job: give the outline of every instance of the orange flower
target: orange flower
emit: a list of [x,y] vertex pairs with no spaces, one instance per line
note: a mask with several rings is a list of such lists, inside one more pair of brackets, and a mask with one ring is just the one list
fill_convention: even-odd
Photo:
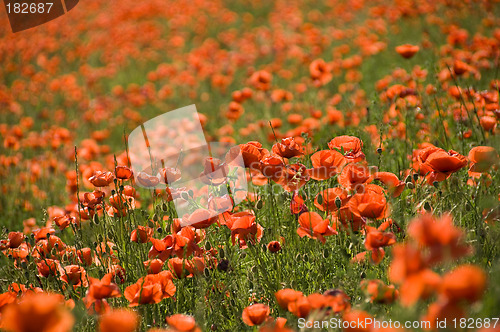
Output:
[[365,159],[365,156],[361,150],[363,146],[363,142],[359,138],[352,136],[337,136],[328,143],[328,147],[332,150],[337,150],[341,152],[343,151],[345,157],[347,162],[359,162]]
[[364,187],[365,183],[369,183],[372,179],[372,176],[369,167],[363,164],[359,164],[349,163],[343,169],[341,173],[338,178],[339,184],[345,188],[349,190],[360,190]]
[[108,171],[105,172],[101,171],[96,171],[93,176],[88,179],[90,183],[91,183],[96,187],[105,187],[107,186],[113,181],[114,177],[113,173]]
[[206,228],[210,226],[217,221],[217,217],[218,213],[215,211],[200,208],[195,210],[189,215],[187,214],[182,217],[181,225],[185,226],[189,225],[197,229],[201,229]]
[[318,213],[314,212],[303,212],[299,217],[299,222],[300,226],[297,230],[297,234],[302,237],[306,236],[315,239],[319,239],[323,244],[327,240],[323,237],[338,234],[333,228],[329,225],[330,221],[329,219],[323,219]]
[[176,293],[176,288],[172,281],[173,277],[172,273],[169,271],[163,271],[158,274],[150,274],[145,277],[141,277],[136,283],[129,286],[125,289],[124,296],[130,302],[129,306],[132,307],[142,304],[158,303],[165,298],[171,297]]
[[144,267],[147,269],[147,273],[150,274],[157,274],[161,272],[164,263],[165,262],[159,259],[154,259],[152,260],[148,260],[143,262]]
[[322,59],[317,59],[312,62],[309,66],[310,75],[312,79],[316,86],[319,86],[324,85],[331,81],[331,80],[333,76],[330,71],[331,71],[327,63]]
[[405,187],[405,183],[404,181],[400,181],[396,175],[392,173],[388,172],[376,172],[373,177],[374,180],[377,180],[381,182],[388,187],[389,191],[392,195],[393,197],[397,197],[401,194]]
[[138,243],[144,243],[148,242],[153,234],[153,229],[149,227],[142,226],[138,225],[136,229],[132,231],[130,238],[130,241]]
[[353,310],[345,313],[344,312],[343,319],[344,322],[349,322],[348,327],[343,329],[343,331],[350,332],[350,331],[355,332],[367,332],[372,331],[372,327],[373,323],[369,324],[365,324],[365,321],[368,321],[370,318],[373,322],[373,318],[369,314],[364,311]]
[[310,177],[306,168],[303,164],[297,163],[296,164],[288,165],[284,168],[284,172],[282,174],[281,178],[276,181],[279,184],[287,191],[290,192],[296,191],[306,184],[306,182],[310,180]]
[[442,181],[448,178],[452,173],[456,172],[462,168],[467,164],[467,158],[459,153],[452,150],[446,151],[431,145],[430,147],[425,148],[418,153],[417,160],[417,166],[416,170],[420,172],[420,175],[427,175],[427,180],[430,185],[435,181]]
[[106,314],[101,316],[99,322],[99,332],[132,332],[136,330],[139,324],[140,319],[139,315],[135,312],[130,310],[122,309],[116,309]]
[[319,180],[326,180],[339,173],[342,168],[345,164],[345,160],[344,156],[340,153],[334,150],[323,150],[315,153],[311,156],[311,160],[313,167],[312,169],[308,169],[308,173],[312,179]]
[[19,303],[9,305],[3,310],[1,319],[2,327],[5,331],[18,332],[43,331],[58,331],[62,332],[71,331],[74,323],[74,318],[67,310],[65,306],[64,298],[60,295],[45,293],[30,293],[25,295]]
[[263,228],[255,221],[255,216],[249,213],[247,214],[236,214],[231,217],[233,219],[230,226],[231,232],[231,237],[233,245],[235,245],[237,239],[241,249],[247,248],[247,242],[249,241],[253,244],[259,242],[262,237]]
[[282,158],[272,155],[264,157],[261,161],[261,170],[263,175],[268,178],[276,182],[277,182],[283,177],[285,170],[285,164]]
[[420,320],[430,322],[430,329],[436,331],[440,329],[437,325],[438,321],[447,321],[447,328],[450,329],[453,327],[453,319],[457,319],[458,322],[460,319],[465,317],[465,312],[458,303],[449,301],[438,301],[428,306],[427,314]]
[[175,329],[175,331],[182,332],[201,332],[201,330],[197,325],[195,319],[191,316],[179,314],[175,314],[166,318],[166,321],[168,325]]
[[118,287],[119,286],[112,282],[114,275],[111,273],[107,273],[101,280],[94,278],[89,278],[90,283],[90,287],[87,291],[86,296],[83,300],[87,308],[90,309],[94,305],[95,312],[99,313],[103,313],[109,310],[109,306],[105,299],[108,298],[112,298],[121,297],[121,293]]
[[429,253],[425,258],[427,264],[435,264],[445,260],[457,259],[464,256],[471,254],[472,248],[465,243],[463,231],[453,225],[453,221],[450,214],[444,214],[439,220],[430,214],[426,214],[412,221],[408,226],[408,232],[411,237],[416,240],[419,245],[428,248]]
[[436,273],[429,269],[424,269],[408,276],[401,285],[399,289],[400,293],[400,300],[402,305],[408,307],[413,305],[419,301],[420,299],[425,300],[427,299],[438,290],[441,282],[441,277]]
[[405,44],[396,47],[396,52],[406,59],[412,58],[419,50],[420,49],[419,46],[409,44]]
[[392,245],[396,243],[396,238],[394,234],[390,232],[382,232],[372,227],[366,226],[366,233],[367,231],[365,242],[365,246],[367,250],[372,250]]
[[243,159],[245,167],[255,169],[260,169],[260,160],[269,152],[262,148],[262,144],[256,141],[252,141],[245,144],[241,144],[239,145]]
[[303,155],[304,154],[303,149],[295,140],[292,136],[287,138],[283,138],[280,143],[275,143],[272,148],[272,152],[279,156],[283,157],[284,158],[290,158]]
[[115,174],[116,178],[123,180],[127,180],[131,178],[133,176],[133,172],[132,171],[129,167],[120,165],[115,167]]
[[160,169],[160,173],[165,184],[171,184],[180,179],[181,177],[181,171],[175,168],[167,167]]
[[471,165],[469,169],[470,172],[477,172],[481,173],[486,172],[493,166],[498,165],[499,161],[499,156],[497,152],[493,147],[485,146],[479,146],[471,149],[468,155],[469,160],[471,161]]
[[[186,277],[188,278],[192,277],[197,274],[199,274],[203,271],[205,267],[205,263],[203,259],[204,258],[196,257],[190,260],[184,259],[177,257],[173,257],[168,262],[168,266],[170,270],[176,278],[182,278]],[[187,271],[188,273],[184,272]]]
[[398,291],[395,289],[394,285],[387,285],[382,281],[378,279],[372,280],[362,280],[360,284],[361,289],[370,300],[370,302],[381,303],[389,304],[394,302],[398,295]]
[[243,310],[242,317],[244,323],[249,326],[259,325],[266,321],[269,316],[270,310],[268,306],[263,304],[254,304],[247,307]]
[[471,303],[475,302],[481,298],[486,288],[487,280],[485,272],[479,267],[472,265],[461,265],[444,275],[439,291],[445,297],[452,302],[458,302],[462,300],[465,300]]
[[297,301],[299,298],[303,296],[302,292],[291,289],[282,289],[275,293],[275,296],[280,307],[284,308],[282,309],[287,309],[290,303]]
[[148,254],[148,258],[153,258],[157,257],[163,261],[166,261],[171,255],[174,249],[175,241],[175,237],[172,235],[168,235],[161,240],[152,238],[148,240],[153,244]]
[[250,84],[252,84],[256,89],[265,91],[270,89],[271,86],[272,76],[270,73],[264,70],[262,70],[254,72],[250,78]]
[[88,285],[88,281],[85,269],[84,268],[77,265],[71,265],[64,267],[64,273],[61,277],[61,279],[69,284],[73,285],[74,289],[80,286],[87,287]]
[[361,217],[377,219],[382,219],[388,217],[390,213],[386,199],[384,194],[384,190],[380,187],[376,185],[371,184],[367,184],[362,192],[357,193],[351,197],[347,205],[354,215]]

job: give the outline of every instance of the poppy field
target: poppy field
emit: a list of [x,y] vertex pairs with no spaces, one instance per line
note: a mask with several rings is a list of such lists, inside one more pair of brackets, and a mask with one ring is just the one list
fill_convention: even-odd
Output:
[[[0,261],[0,330],[17,332],[114,331],[275,331],[500,331],[500,1],[409,0],[269,1],[256,0],[122,1],[87,0],[53,21],[25,31],[11,33],[5,13],[0,14]],[[206,140],[230,146],[241,155],[246,191],[216,196],[176,185],[187,174],[179,167],[160,167],[155,174],[138,174],[132,163],[128,136],[148,120],[194,103]],[[231,159],[210,157],[197,163],[212,189],[223,190],[232,177],[214,177],[214,169],[226,175]],[[165,137],[166,142],[188,141],[192,127],[186,123],[177,126],[187,136]],[[180,214],[176,202],[185,203],[191,211]]]

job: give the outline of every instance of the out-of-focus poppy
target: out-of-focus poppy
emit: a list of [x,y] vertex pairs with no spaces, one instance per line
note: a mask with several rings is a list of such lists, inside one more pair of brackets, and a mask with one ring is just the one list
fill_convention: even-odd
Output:
[[477,172],[481,173],[486,172],[493,166],[498,165],[499,161],[499,156],[497,151],[493,147],[485,146],[478,146],[471,149],[468,155],[469,160],[471,161],[471,165],[469,169],[470,172]]
[[360,286],[363,291],[370,300],[370,302],[380,303],[384,303],[389,304],[394,302],[398,295],[398,291],[395,289],[394,285],[387,285],[382,281],[378,279],[372,280],[361,280]]
[[180,314],[176,314],[166,318],[166,323],[176,331],[183,332],[201,332],[201,330],[197,325],[195,319],[191,316]]
[[249,306],[244,309],[242,314],[242,318],[244,323],[249,326],[259,325],[265,322],[269,316],[270,310],[269,306],[262,304],[257,303]]
[[131,310],[121,309],[115,309],[108,313],[101,316],[99,320],[99,332],[132,332],[136,331],[140,321],[139,315],[135,312]]
[[413,57],[419,50],[420,49],[419,46],[415,45],[408,44],[404,44],[396,47],[396,52],[402,56],[404,58],[408,59]]
[[465,300],[470,303],[475,302],[481,298],[486,288],[487,282],[486,273],[479,267],[472,265],[461,265],[444,275],[439,290],[440,294],[446,297],[450,302],[458,302],[462,300]]
[[13,332],[44,331],[60,331],[62,332],[71,331],[74,323],[74,318],[65,306],[64,298],[60,295],[45,293],[34,293],[30,294],[26,294],[19,303],[7,305],[2,312],[2,329]]

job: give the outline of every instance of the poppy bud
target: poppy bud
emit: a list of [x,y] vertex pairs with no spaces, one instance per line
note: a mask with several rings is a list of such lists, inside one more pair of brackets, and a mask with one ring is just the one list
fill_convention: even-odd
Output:
[[262,200],[258,200],[256,204],[256,209],[258,209],[258,210],[262,209],[263,205],[263,204]]
[[382,149],[381,148],[377,148],[376,152],[379,154],[382,154]]
[[189,201],[189,196],[187,192],[182,192],[181,194],[181,198],[187,201],[188,199]]
[[163,233],[163,229],[160,227],[158,227],[157,230],[158,233],[161,234]]
[[329,250],[325,248],[323,251],[323,256],[325,259],[329,257]]
[[229,265],[229,261],[226,259],[222,259],[217,265],[217,269],[224,272],[228,270]]
[[432,210],[431,209],[431,207],[429,203],[429,202],[426,202],[424,205],[424,209],[428,211]]
[[163,203],[162,207],[163,211],[167,211],[168,209],[168,207],[166,203]]
[[419,177],[420,176],[416,173],[414,173],[413,176],[414,181],[417,181]]
[[210,277],[210,273],[209,269],[205,267],[204,271],[204,275],[207,279],[208,278]]
[[415,187],[416,186],[412,183],[414,182],[407,182],[406,185],[410,190],[413,190]]
[[320,193],[317,197],[318,204],[321,205],[323,204],[323,197]]
[[205,245],[205,248],[208,252],[211,248],[211,245],[209,241],[207,241]]
[[221,259],[224,259],[225,255],[225,252],[223,248],[222,247],[219,251],[219,255]]
[[405,181],[407,184],[411,182],[412,182],[412,176],[410,175],[408,175],[405,180]]
[[342,203],[340,198],[338,197],[336,197],[335,202],[336,207],[339,209],[340,209]]
[[93,220],[95,225],[98,225],[99,223],[99,219],[97,214],[95,214]]
[[308,257],[307,253],[303,255],[303,259],[306,263],[307,262],[309,261],[309,257]]

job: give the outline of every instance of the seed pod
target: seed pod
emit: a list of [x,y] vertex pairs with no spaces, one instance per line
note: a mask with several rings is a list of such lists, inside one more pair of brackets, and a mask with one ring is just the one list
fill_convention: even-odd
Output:
[[335,202],[336,207],[339,209],[341,208],[342,203],[340,198],[338,197],[336,197]]

